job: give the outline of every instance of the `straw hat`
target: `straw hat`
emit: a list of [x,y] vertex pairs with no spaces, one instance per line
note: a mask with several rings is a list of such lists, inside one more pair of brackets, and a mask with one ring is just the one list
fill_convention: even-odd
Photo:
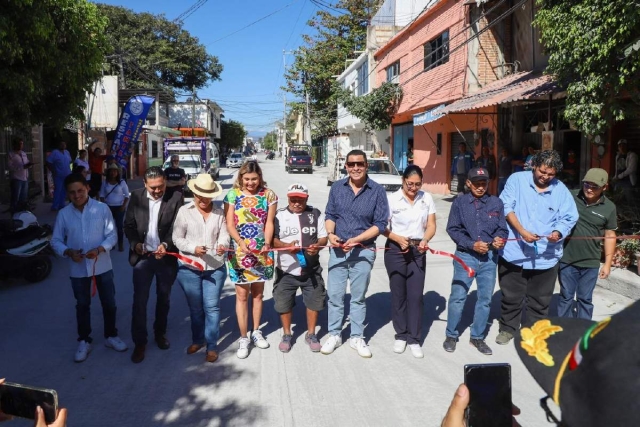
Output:
[[223,192],[219,184],[214,181],[210,174],[206,173],[198,174],[195,179],[190,179],[187,183],[188,188],[195,194],[207,198],[214,198]]

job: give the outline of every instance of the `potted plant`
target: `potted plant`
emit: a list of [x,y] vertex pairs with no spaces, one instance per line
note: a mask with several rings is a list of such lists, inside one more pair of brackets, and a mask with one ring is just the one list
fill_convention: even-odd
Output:
[[[612,265],[618,267],[625,268],[629,267],[634,260],[640,261],[640,239],[636,238],[622,239],[616,246],[616,250],[614,253]],[[638,233],[633,234],[638,236]],[[639,268],[639,274],[640,272],[640,265]]]

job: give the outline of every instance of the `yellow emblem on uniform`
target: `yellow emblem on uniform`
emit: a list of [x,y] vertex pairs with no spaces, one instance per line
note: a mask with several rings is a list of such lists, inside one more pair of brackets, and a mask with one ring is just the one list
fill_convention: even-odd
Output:
[[549,367],[554,366],[554,359],[549,353],[546,340],[552,335],[563,330],[561,326],[552,325],[549,319],[538,320],[531,328],[522,328],[520,332],[522,340],[520,344],[523,349],[531,356],[535,357],[539,362]]

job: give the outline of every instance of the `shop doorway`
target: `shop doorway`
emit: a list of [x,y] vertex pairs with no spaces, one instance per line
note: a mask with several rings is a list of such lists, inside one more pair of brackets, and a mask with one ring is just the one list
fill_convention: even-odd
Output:
[[[459,145],[464,142],[467,146],[467,151],[473,152],[474,135],[474,131],[464,131],[462,132],[455,132],[450,134],[450,139],[451,143],[450,148],[449,173],[455,157],[459,154]],[[450,190],[452,194],[457,194],[458,179],[456,173],[451,174],[450,181]]]
[[413,145],[413,122],[403,125],[393,126],[393,151],[392,160],[399,172],[403,172],[407,165],[407,156],[410,140]]

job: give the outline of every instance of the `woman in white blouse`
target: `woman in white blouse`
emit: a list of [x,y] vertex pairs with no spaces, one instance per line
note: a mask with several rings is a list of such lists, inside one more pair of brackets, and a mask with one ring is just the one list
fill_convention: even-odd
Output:
[[[117,228],[118,242],[118,251],[123,252],[123,244],[124,230],[123,225],[126,208],[130,197],[129,189],[125,181],[121,178],[119,168],[115,165],[110,165],[106,171],[106,179],[100,189],[99,197],[101,201],[107,204],[111,211]],[[90,180],[91,175],[87,173],[86,177]],[[77,169],[82,166],[76,166]]]
[[194,195],[194,201],[181,207],[177,215],[173,228],[172,240],[182,255],[204,267],[204,271],[180,260],[177,279],[185,294],[190,310],[192,337],[192,343],[187,350],[187,354],[193,354],[206,345],[206,361],[213,363],[218,359],[217,342],[219,337],[220,315],[219,303],[222,289],[227,275],[224,256],[229,245],[229,239],[224,212],[213,205],[213,199],[223,191],[209,174],[199,174],[196,178],[188,181],[187,185]]
[[384,260],[389,277],[392,300],[392,322],[396,333],[393,351],[402,354],[408,344],[414,357],[420,358],[424,357],[421,345],[422,334],[423,298],[426,262],[426,253],[429,242],[436,232],[435,204],[431,195],[421,190],[423,177],[422,171],[418,166],[410,165],[404,171],[402,188],[389,196],[389,228],[383,233],[387,238]]

